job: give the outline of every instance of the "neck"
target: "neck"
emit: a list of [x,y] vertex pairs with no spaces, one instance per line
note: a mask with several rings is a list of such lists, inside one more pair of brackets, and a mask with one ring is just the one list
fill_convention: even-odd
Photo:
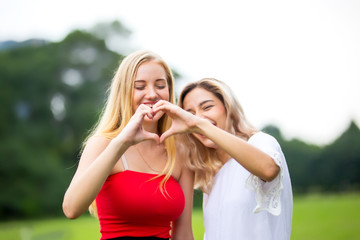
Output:
[[158,148],[163,146],[163,144],[159,144],[152,140],[145,140],[147,141],[143,141],[137,144],[138,147],[144,149],[152,149],[154,150]]
[[222,163],[226,163],[231,157],[230,155],[221,149],[217,149],[216,153],[219,159]]
[[158,123],[156,122],[157,123],[149,122],[144,122],[143,125],[143,129],[148,132],[154,133],[158,133]]

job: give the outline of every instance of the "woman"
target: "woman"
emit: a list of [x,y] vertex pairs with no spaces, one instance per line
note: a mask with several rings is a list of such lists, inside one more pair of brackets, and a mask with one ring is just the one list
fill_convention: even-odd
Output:
[[174,139],[170,138],[160,143],[159,137],[170,125],[170,120],[161,110],[154,114],[152,107],[160,100],[174,102],[173,83],[172,72],[166,63],[156,54],[146,51],[138,51],[126,57],[120,65],[112,81],[107,102],[99,122],[86,141],[77,170],[65,194],[63,202],[63,210],[66,216],[71,219],[77,218],[88,209],[91,203],[91,209],[99,218],[101,235],[101,239],[170,239],[193,239],[191,221],[192,207],[193,177],[192,172],[185,168],[181,161],[175,161],[176,155]]
[[240,105],[228,87],[223,83],[215,79],[206,78],[197,82],[187,85],[182,92],[179,99],[179,107],[165,101],[158,102],[154,107],[154,112],[163,111],[172,118],[172,126],[160,137],[161,142],[173,134],[182,133],[190,133],[180,135],[179,139],[183,144],[183,150],[188,150],[187,161],[189,167],[195,171],[195,182],[204,192],[203,210],[204,214],[205,239],[212,240],[249,239],[249,240],[264,239],[275,240],[290,239],[292,216],[292,192],[290,178],[285,158],[278,143],[273,137],[257,130],[248,122]]

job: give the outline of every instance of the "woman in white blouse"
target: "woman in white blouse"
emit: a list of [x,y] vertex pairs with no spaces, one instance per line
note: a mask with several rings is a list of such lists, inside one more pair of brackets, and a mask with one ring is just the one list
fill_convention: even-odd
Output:
[[203,209],[204,215],[205,235],[204,240],[231,240],[235,239],[248,240],[290,240],[293,206],[291,182],[285,158],[277,141],[271,136],[257,130],[248,122],[240,105],[228,87],[222,82],[215,79],[206,78],[197,82],[189,84],[183,89],[179,99],[179,107],[166,101],[159,101],[153,108],[153,112],[162,111],[172,118],[172,125],[168,131],[162,134],[159,140],[163,141],[169,136],[180,133],[188,133],[178,135],[178,142],[182,143],[182,151],[186,154],[187,164],[195,173],[195,183],[204,193]]

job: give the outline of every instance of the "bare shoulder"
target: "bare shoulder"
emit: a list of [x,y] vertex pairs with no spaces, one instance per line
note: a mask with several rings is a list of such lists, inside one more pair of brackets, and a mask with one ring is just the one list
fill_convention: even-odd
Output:
[[111,140],[103,136],[93,136],[89,138],[84,149],[84,152],[86,149],[99,150],[103,150],[107,147]]
[[80,165],[88,165],[92,162],[103,152],[110,142],[111,140],[102,136],[93,136],[88,139],[81,155],[80,161]]
[[187,178],[193,174],[191,170],[187,167],[185,156],[186,156],[185,152],[179,148],[177,149],[176,158],[176,169],[178,169],[178,179],[176,180],[180,181],[182,179]]

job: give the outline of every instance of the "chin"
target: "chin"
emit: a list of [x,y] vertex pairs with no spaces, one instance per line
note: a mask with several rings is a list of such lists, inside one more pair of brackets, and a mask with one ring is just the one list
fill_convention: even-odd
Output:
[[209,141],[202,142],[205,147],[210,148],[216,149],[217,147],[215,143],[214,144],[211,140],[207,140]]
[[208,148],[212,148],[216,149],[217,148],[216,144],[212,141],[210,139],[198,136],[195,135],[195,136],[204,146]]

